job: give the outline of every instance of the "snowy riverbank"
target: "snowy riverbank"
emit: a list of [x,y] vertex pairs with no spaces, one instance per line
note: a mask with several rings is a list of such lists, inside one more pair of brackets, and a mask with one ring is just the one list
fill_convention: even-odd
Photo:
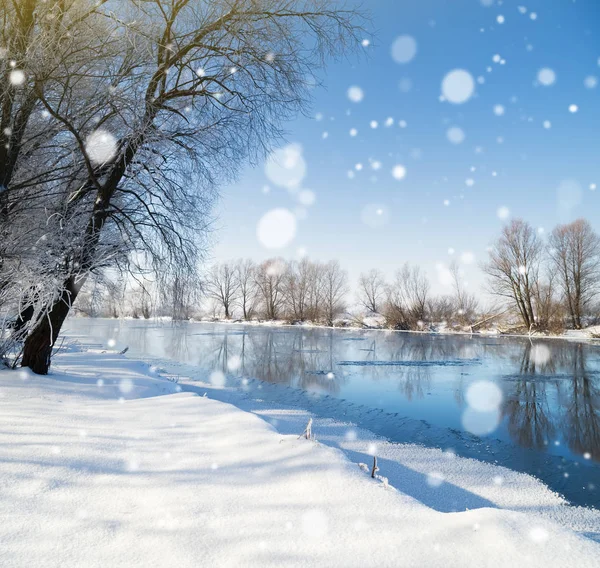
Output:
[[[308,418],[302,410],[269,407],[253,402],[255,414],[217,400],[234,396],[207,380],[171,382],[139,362],[97,349],[86,352],[68,351],[58,356],[51,377],[36,377],[22,370],[0,372],[0,476],[4,482],[0,496],[0,554],[3,566],[511,566],[596,566],[600,545],[582,535],[596,538],[600,533],[600,513],[566,506],[562,499],[533,478],[500,467],[414,446],[379,443],[370,434],[337,422],[315,421],[318,443],[296,438]],[[371,479],[355,462],[368,462],[374,449],[379,456],[381,471],[398,490]],[[342,452],[326,445],[342,438]],[[445,513],[455,506],[463,512]]]

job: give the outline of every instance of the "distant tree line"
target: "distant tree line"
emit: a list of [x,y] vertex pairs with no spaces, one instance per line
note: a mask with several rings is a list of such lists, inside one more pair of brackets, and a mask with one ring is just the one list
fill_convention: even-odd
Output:
[[246,259],[216,263],[202,271],[200,277],[190,273],[171,274],[152,283],[125,284],[125,280],[110,280],[108,284],[94,283],[81,298],[78,309],[89,315],[145,317],[167,316],[176,320],[199,319],[279,320],[291,323],[308,322],[330,326],[352,324],[383,327],[399,330],[426,330],[441,325],[451,329],[471,331],[493,323],[502,330],[558,332],[566,328],[578,329],[596,323],[600,309],[598,298],[600,291],[600,238],[584,219],[557,226],[545,241],[541,233],[524,221],[517,219],[507,224],[489,249],[489,257],[482,267],[488,278],[488,291],[500,301],[488,307],[466,286],[461,269],[455,261],[448,269],[448,294],[432,295],[430,280],[420,267],[407,263],[400,267],[389,282],[380,270],[374,269],[361,274],[355,286],[355,297],[351,296],[348,276],[337,261],[317,262],[306,258],[296,261],[275,258],[259,263]]

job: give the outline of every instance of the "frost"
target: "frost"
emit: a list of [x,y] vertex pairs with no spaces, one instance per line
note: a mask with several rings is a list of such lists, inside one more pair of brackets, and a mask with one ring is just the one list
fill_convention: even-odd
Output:
[[352,102],[357,103],[361,102],[364,98],[364,93],[362,89],[357,86],[353,86],[348,89],[347,93],[348,99]]
[[398,37],[393,43],[391,49],[391,56],[396,63],[405,64],[413,60],[417,52],[417,42],[412,36],[406,35]]
[[91,163],[95,166],[100,166],[110,162],[116,157],[118,150],[118,144],[116,138],[108,131],[100,129],[95,131],[86,138],[85,145],[85,151]]
[[297,226],[296,218],[292,212],[287,209],[281,208],[276,208],[266,213],[259,221],[257,227],[257,237],[259,241],[265,248],[272,249],[280,249],[286,247],[294,238],[296,234]]
[[451,143],[456,144],[460,144],[465,141],[466,136],[464,132],[461,128],[457,127],[451,127],[446,134],[447,138]]
[[274,184],[278,186],[290,189],[299,186],[305,177],[307,168],[303,155],[302,147],[297,144],[290,144],[271,153],[265,164],[265,173],[268,179]]
[[556,73],[552,69],[548,68],[543,68],[538,71],[537,79],[540,84],[544,86],[550,86],[554,84],[556,80]]
[[442,81],[442,94],[444,99],[454,104],[462,104],[466,102],[473,96],[475,88],[475,82],[472,76],[468,71],[461,69],[455,69],[447,74]]

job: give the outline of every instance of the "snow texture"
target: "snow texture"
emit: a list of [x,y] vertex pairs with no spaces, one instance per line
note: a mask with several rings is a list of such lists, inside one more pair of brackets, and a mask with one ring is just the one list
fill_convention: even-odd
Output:
[[[367,452],[377,453],[381,476],[401,467],[407,491],[387,487],[384,477],[373,480],[356,462],[369,462],[363,433],[347,436],[347,455],[363,458],[352,464],[341,451],[294,435],[283,435],[258,416],[222,402],[190,392],[181,392],[180,382],[166,380],[144,366],[119,355],[96,350],[85,353],[69,352],[61,354],[51,377],[36,377],[24,371],[0,371],[0,478],[0,555],[2,567],[207,566],[462,566],[597,567],[600,545],[526,509],[556,508],[558,498],[531,477],[414,446],[370,444]],[[439,503],[427,503],[420,493],[435,491],[440,502],[458,500],[471,510],[447,514]],[[288,415],[306,424],[306,412],[262,409],[261,415],[271,422]],[[491,470],[503,477],[503,483],[489,483]],[[317,422],[312,426],[318,438],[328,430]],[[464,490],[461,485],[477,488],[478,494]],[[330,426],[349,430],[338,423]]]

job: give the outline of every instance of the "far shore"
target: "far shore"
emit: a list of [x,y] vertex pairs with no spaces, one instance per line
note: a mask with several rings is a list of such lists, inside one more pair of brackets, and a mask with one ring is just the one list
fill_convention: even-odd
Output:
[[[194,319],[184,320],[179,323],[238,325],[273,327],[285,327],[315,329],[328,329],[352,331],[379,331],[391,333],[401,333],[421,335],[446,335],[492,337],[519,338],[533,340],[547,339],[589,343],[600,343],[600,326],[594,326],[579,330],[567,330],[561,334],[555,334],[535,332],[530,333],[503,332],[493,329],[474,331],[455,330],[443,327],[439,329],[409,330],[400,330],[377,326],[360,325],[356,323],[330,326],[309,322],[302,322],[292,323],[282,320],[263,320],[255,319],[251,320],[237,319],[211,319]],[[100,319],[136,321],[173,322],[172,318],[168,316],[147,318],[135,318],[128,316],[116,318],[92,317],[81,314],[75,317],[83,319]],[[599,335],[599,337],[593,337],[592,333]]]

